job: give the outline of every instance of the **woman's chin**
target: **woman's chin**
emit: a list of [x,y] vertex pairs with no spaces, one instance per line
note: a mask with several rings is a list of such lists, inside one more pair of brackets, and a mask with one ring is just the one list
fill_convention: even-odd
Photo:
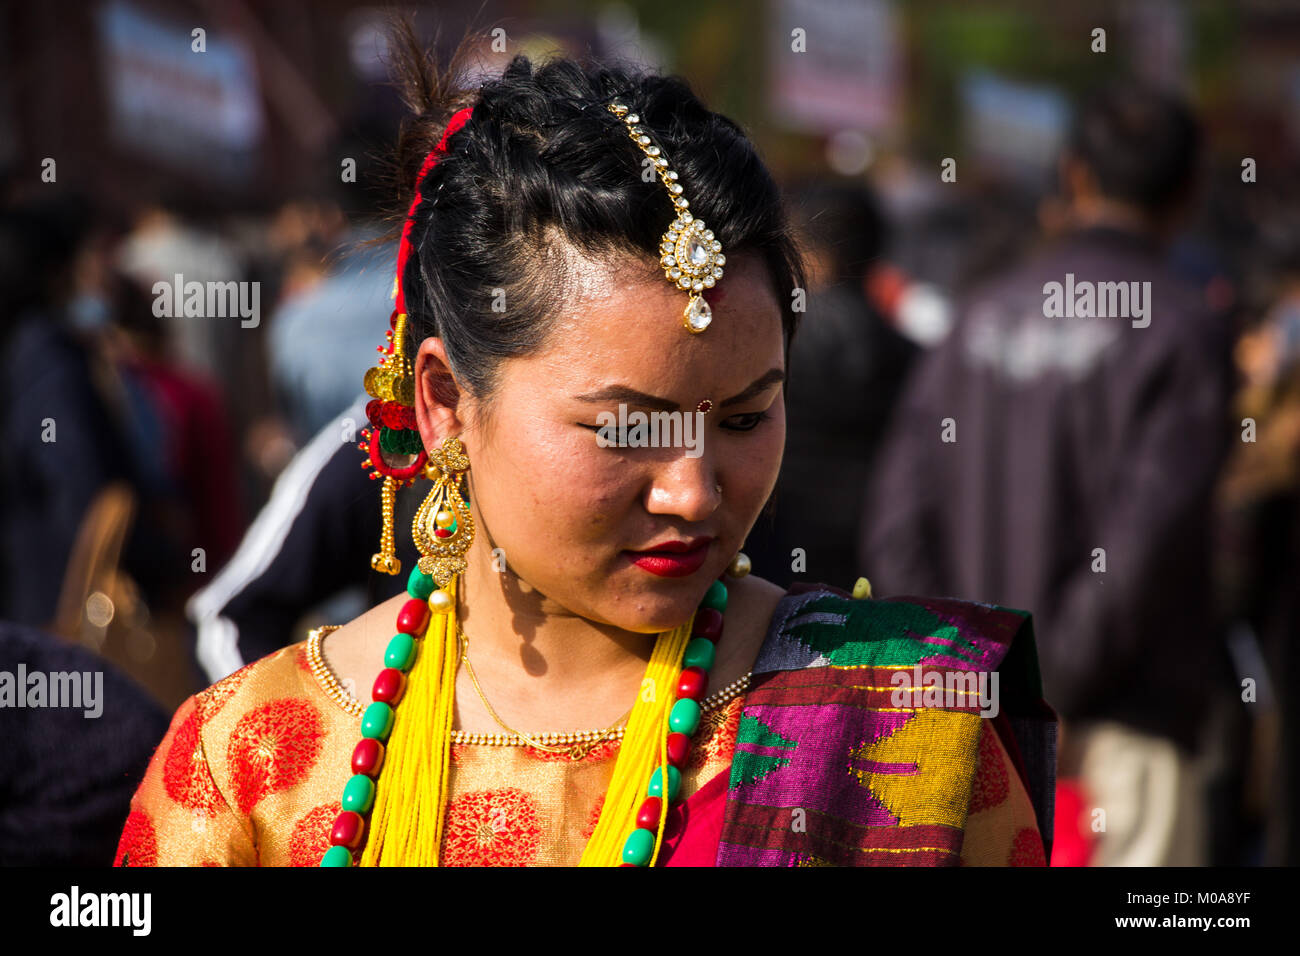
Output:
[[635,600],[632,606],[623,610],[610,622],[623,629],[636,633],[652,634],[673,629],[689,621],[698,606],[698,600],[693,600],[693,595],[685,598],[660,594],[652,594]]

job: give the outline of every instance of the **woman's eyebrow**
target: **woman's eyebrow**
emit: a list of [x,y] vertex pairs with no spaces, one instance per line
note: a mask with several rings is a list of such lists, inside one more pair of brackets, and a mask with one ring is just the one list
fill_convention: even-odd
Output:
[[[610,385],[589,393],[573,396],[575,400],[592,403],[619,402],[644,406],[657,410],[670,411],[680,410],[678,404],[665,398],[644,393],[624,385]],[[717,403],[718,407],[725,407],[742,403],[750,400],[775,384],[784,382],[786,377],[785,369],[774,367],[762,375],[740,392]]]

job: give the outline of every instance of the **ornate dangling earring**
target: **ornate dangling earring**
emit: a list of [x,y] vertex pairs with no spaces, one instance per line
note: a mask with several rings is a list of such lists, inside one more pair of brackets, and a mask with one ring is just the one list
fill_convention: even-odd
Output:
[[461,476],[469,470],[470,464],[459,438],[451,435],[442,442],[439,449],[431,453],[425,469],[427,477],[434,481],[434,486],[416,513],[413,525],[413,540],[422,557],[418,561],[419,570],[434,579],[438,589],[429,596],[428,605],[436,613],[445,613],[454,606],[454,599],[442,589],[468,566],[464,555],[472,544],[474,533],[472,514],[459,488]]

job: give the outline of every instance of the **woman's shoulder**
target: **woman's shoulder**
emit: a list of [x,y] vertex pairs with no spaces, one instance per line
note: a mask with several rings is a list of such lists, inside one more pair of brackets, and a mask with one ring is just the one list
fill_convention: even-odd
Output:
[[401,606],[411,598],[404,591],[376,605],[340,627],[329,629],[320,639],[316,665],[317,675],[329,690],[336,684],[361,686],[362,682],[372,680],[382,667],[384,650],[393,634],[393,623]]
[[[1042,859],[1028,851],[1051,830],[1051,796],[1054,780],[1054,719],[1041,700],[1028,612],[960,599],[903,596],[879,599],[862,580],[851,591],[822,583],[798,583],[786,590],[776,603],[738,729],[728,791],[728,828],[724,831],[725,865],[778,865],[824,862],[847,866],[881,861],[936,865],[962,862],[962,835],[972,812],[1003,805],[985,792],[989,787],[1008,789],[1007,772],[1024,791],[1011,805],[1014,828],[997,816],[995,838],[978,860]],[[815,811],[823,822],[838,817],[857,842],[844,844],[771,823],[783,809],[800,818]],[[842,787],[846,767],[859,786]]]
[[755,670],[779,670],[821,666],[893,667],[926,664],[991,672],[1004,664],[1014,647],[1018,665],[1022,656],[1036,676],[1037,668],[1031,614],[1024,610],[964,599],[909,596],[873,597],[867,579],[859,578],[851,591],[824,583],[797,582],[784,592],[772,611],[767,639]]
[[351,693],[334,679],[320,652],[322,639],[334,628],[319,628],[311,631],[307,639],[288,645],[244,666],[191,697],[178,709],[176,719],[194,719],[207,735],[227,724],[233,726],[253,713],[265,711],[268,718],[283,710],[309,710],[323,719],[329,716],[350,716],[355,708]]
[[285,646],[257,660],[247,664],[194,695],[195,707],[210,713],[222,708],[235,697],[271,692],[286,685],[300,684],[299,673],[305,669],[305,641]]

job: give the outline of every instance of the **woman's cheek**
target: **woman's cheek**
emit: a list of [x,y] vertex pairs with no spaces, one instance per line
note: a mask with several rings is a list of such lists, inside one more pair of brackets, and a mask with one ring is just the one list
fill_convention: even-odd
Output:
[[[731,487],[744,489],[750,493],[765,497],[775,485],[781,466],[785,437],[784,427],[770,427],[763,436],[756,436],[748,443],[740,444],[730,456],[728,471]],[[776,426],[777,422],[770,422],[769,425]]]
[[636,480],[633,467],[617,450],[597,447],[593,433],[586,432],[563,443],[563,450],[548,463],[545,480],[538,484],[546,489],[539,494],[543,506],[564,517],[562,535],[569,539],[591,540],[604,536],[615,523],[616,517],[634,495]]

